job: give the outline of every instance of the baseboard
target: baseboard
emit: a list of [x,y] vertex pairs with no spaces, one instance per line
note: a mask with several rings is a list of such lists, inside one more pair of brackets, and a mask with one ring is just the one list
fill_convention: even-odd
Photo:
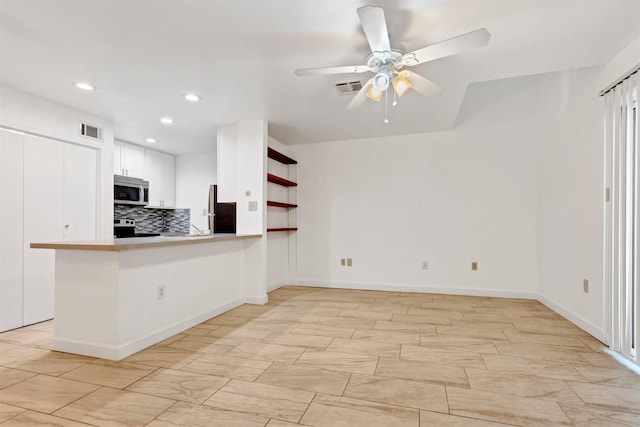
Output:
[[602,342],[606,342],[604,330],[592,324],[583,318],[572,313],[563,307],[549,300],[541,295],[539,295],[537,300],[555,312],[559,314],[583,330]]
[[244,302],[245,303],[249,304],[262,305],[266,304],[268,301],[268,296],[269,295],[265,294],[261,296],[249,296],[245,297]]
[[282,285],[332,288],[337,289],[374,290],[385,291],[407,292],[424,293],[447,294],[458,295],[500,297],[507,298],[530,299],[537,299],[538,295],[533,292],[514,291],[508,290],[486,289],[452,288],[405,284],[395,285],[383,283],[334,282],[311,281],[303,280],[297,280]]
[[51,343],[51,349],[57,351],[112,360],[119,360],[123,357],[119,357],[119,348],[114,346],[109,346],[101,344],[76,341],[68,339],[63,339],[53,337]]
[[479,289],[457,288],[439,287],[416,285],[399,285],[368,283],[308,281],[309,280],[296,280],[295,282],[287,283],[287,285],[296,286],[319,287],[339,289],[348,289],[369,290],[392,291],[424,293],[431,293],[476,296],[501,297],[506,298],[531,299],[539,301],[550,309],[559,314],[600,341],[605,342],[605,336],[604,331],[579,316],[575,315],[562,307],[554,303],[535,292],[511,291],[488,289]]
[[53,350],[95,357],[117,361],[177,334],[192,327],[241,305],[246,301],[243,299],[237,299],[232,301],[188,318],[174,323],[144,336],[130,341],[120,346],[110,346],[102,343],[88,342],[84,342],[56,337],[52,338],[52,348]]
[[285,281],[281,281],[267,286],[267,292],[271,292],[282,287],[286,285],[286,283]]

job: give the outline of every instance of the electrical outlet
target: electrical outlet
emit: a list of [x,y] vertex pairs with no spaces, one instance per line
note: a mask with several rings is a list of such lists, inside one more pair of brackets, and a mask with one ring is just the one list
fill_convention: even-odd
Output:
[[589,283],[588,279],[583,279],[583,289],[584,293],[589,293]]
[[166,285],[158,285],[157,290],[157,300],[164,299],[166,295]]
[[251,211],[257,211],[258,209],[257,201],[249,201],[248,206],[248,210]]
[[476,270],[478,270],[478,262],[475,262],[475,261],[471,263],[471,269],[475,271]]
[[346,261],[347,264],[346,265],[350,267],[352,266],[352,260],[351,258],[347,258]]
[[422,261],[422,269],[424,270],[428,270],[428,261]]
[[341,266],[345,266],[346,265],[346,261],[345,258],[341,258],[341,261],[340,262]]

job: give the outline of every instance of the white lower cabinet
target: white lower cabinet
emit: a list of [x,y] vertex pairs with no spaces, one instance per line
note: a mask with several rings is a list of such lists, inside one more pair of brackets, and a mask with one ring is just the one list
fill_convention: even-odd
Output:
[[30,242],[95,239],[96,233],[97,152],[93,149],[34,136],[17,134],[0,129],[0,225],[4,231],[0,244],[0,331],[54,318],[54,251],[29,248]]

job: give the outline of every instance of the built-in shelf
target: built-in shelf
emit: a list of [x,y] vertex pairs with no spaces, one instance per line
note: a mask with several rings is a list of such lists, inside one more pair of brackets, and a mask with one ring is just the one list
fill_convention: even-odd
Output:
[[277,151],[272,148],[268,147],[268,157],[281,163],[286,164],[297,164],[297,161]]
[[293,186],[297,186],[297,183],[294,182],[284,178],[271,174],[267,173],[267,181],[273,183],[284,186],[289,187]]
[[[297,183],[288,179],[290,177],[296,180],[297,161],[285,155],[268,146],[268,158],[287,166],[285,167],[271,163],[272,171],[276,171],[280,174],[286,170],[287,179],[267,172],[267,182],[276,184],[287,187],[287,196],[282,198],[287,200],[287,202],[282,202],[271,200],[267,200],[267,206],[283,208],[288,211],[286,215],[287,219],[286,223],[284,227],[267,227],[267,232],[293,232],[298,231],[296,218],[297,198]],[[280,193],[275,192],[280,195],[283,190],[279,190]],[[280,213],[275,215],[280,217]]]
[[296,208],[297,206],[296,204],[286,203],[274,201],[267,201],[267,206],[279,207],[284,208]]

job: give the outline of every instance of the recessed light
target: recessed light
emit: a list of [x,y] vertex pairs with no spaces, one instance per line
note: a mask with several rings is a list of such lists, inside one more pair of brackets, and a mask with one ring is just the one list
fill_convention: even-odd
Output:
[[148,143],[153,144],[157,142],[158,141],[154,138],[147,138],[144,140]]
[[192,102],[197,102],[201,100],[201,97],[197,95],[192,93],[189,93],[184,95],[185,100]]
[[173,123],[173,119],[170,117],[163,117],[159,120],[164,124],[171,124]]
[[74,85],[78,88],[83,90],[90,91],[94,90],[94,87],[91,85],[85,82],[78,82]]

